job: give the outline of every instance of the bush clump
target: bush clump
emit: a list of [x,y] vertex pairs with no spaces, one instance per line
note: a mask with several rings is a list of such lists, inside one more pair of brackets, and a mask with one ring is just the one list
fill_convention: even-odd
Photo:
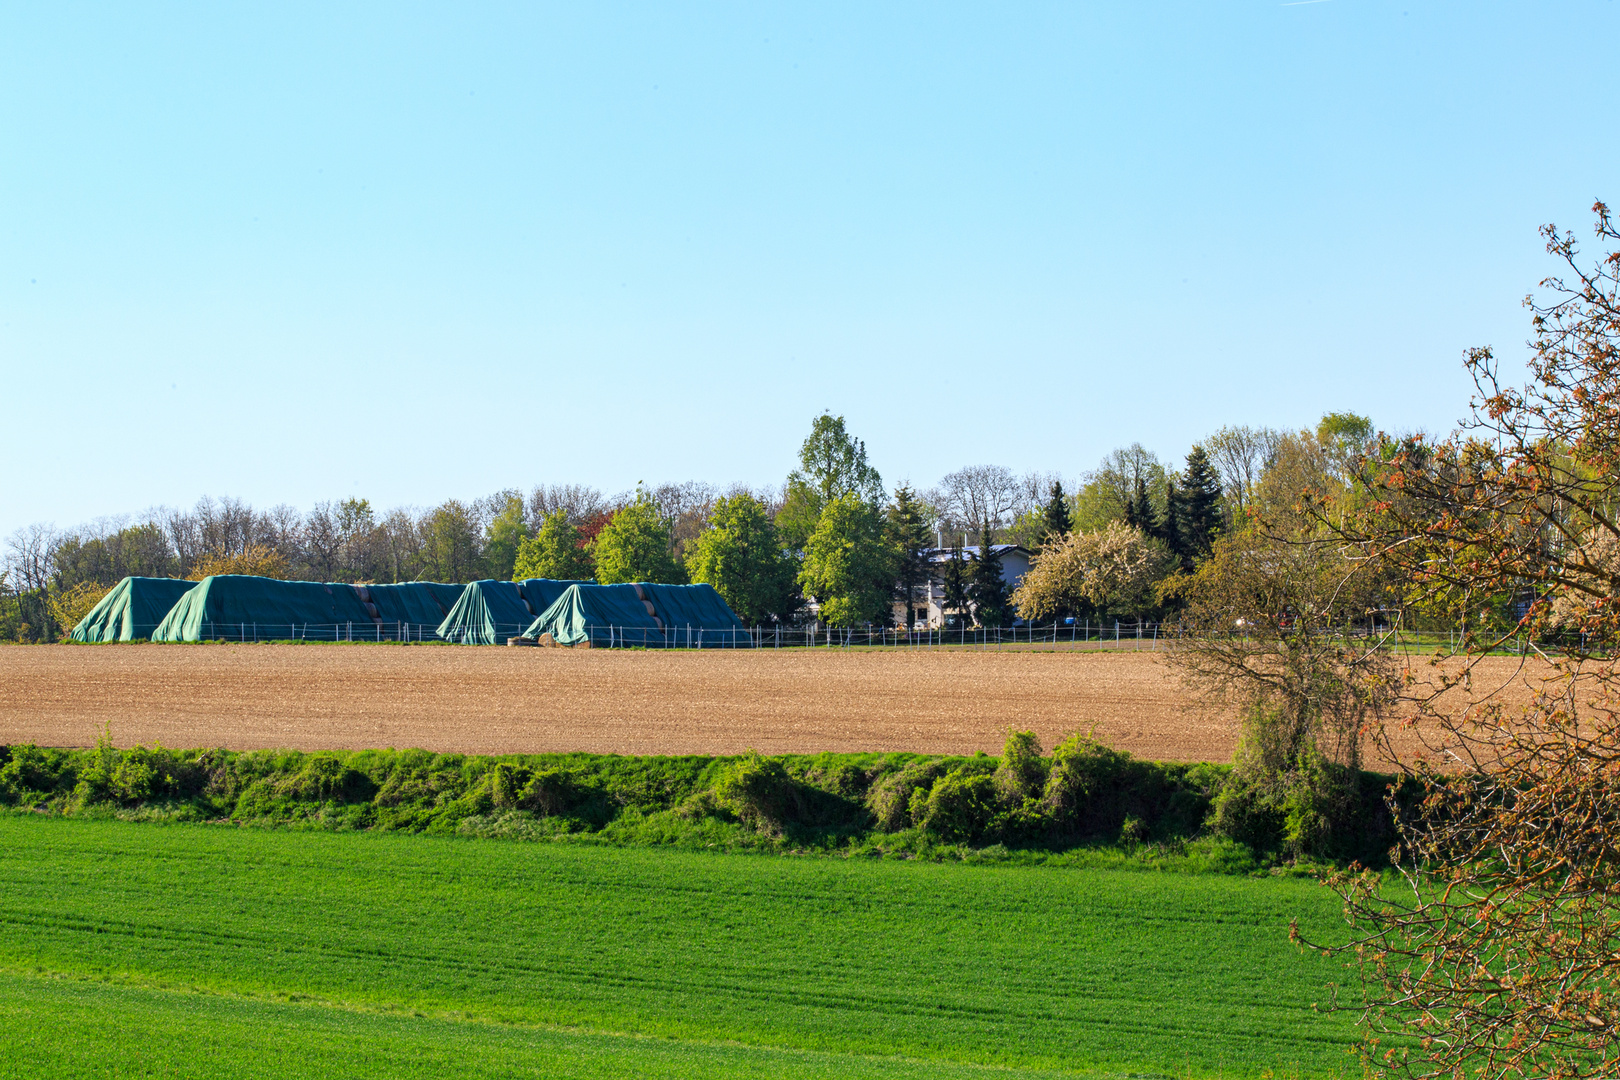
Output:
[[722,773],[714,789],[717,802],[733,813],[745,823],[779,832],[785,824],[802,810],[804,802],[800,782],[789,774],[780,758],[767,758],[755,751],[749,751]]
[[1026,800],[1040,797],[1048,780],[1049,767],[1038,739],[1034,732],[1009,732],[995,777],[995,784],[1002,801],[1010,805],[1019,806]]
[[925,794],[920,788],[914,790],[910,815],[917,826],[947,842],[977,842],[986,834],[1001,805],[996,782],[992,776],[966,766],[959,766],[944,773]]
[[[752,751],[735,758],[560,754],[481,757],[416,750],[341,752],[174,750],[160,746],[117,748],[105,732],[93,748],[76,750],[0,745],[0,804],[61,813],[110,812],[137,820],[208,820],[303,828],[363,828],[526,839],[593,838],[600,842],[827,852],[1000,862],[1052,858],[1093,848],[1154,865],[1168,857],[1183,866],[1244,873],[1268,860],[1324,856],[1378,865],[1393,832],[1380,795],[1387,780],[1364,772],[1293,787],[1264,784],[1224,766],[1140,762],[1085,733],[1068,736],[1046,755],[1035,733],[1012,731],[1000,756],[943,757],[894,754],[768,756]],[[1322,792],[1349,789],[1353,797],[1324,800]]]

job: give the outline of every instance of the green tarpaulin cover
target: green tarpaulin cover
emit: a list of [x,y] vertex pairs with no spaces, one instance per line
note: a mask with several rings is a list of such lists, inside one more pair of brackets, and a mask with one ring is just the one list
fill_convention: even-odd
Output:
[[603,646],[625,644],[663,647],[666,643],[662,629],[639,597],[635,584],[615,584],[611,585],[576,585],[568,589],[527,628],[524,636],[535,637],[548,633],[556,643],[570,646],[589,641],[592,645]]
[[208,639],[249,640],[304,638],[311,640],[369,639],[386,636],[353,586],[341,583],[287,581],[244,575],[220,575],[204,578],[181,597],[151,635],[154,641],[196,641]]
[[81,642],[116,642],[150,637],[172,607],[195,583],[187,580],[143,577],[125,577],[69,632],[70,640]]
[[654,606],[655,612],[665,623],[670,632],[681,631],[688,627],[705,630],[705,636],[714,631],[744,631],[744,626],[717,591],[709,584],[677,585],[646,584],[641,587]]
[[548,633],[557,644],[573,646],[588,641],[592,646],[703,647],[751,644],[751,638],[724,600],[709,585],[675,586],[646,584],[582,585],[572,587],[527,628],[524,636],[535,637]]
[[362,601],[370,603],[376,610],[376,616],[386,624],[407,624],[425,627],[429,637],[451,611],[464,590],[464,585],[430,582],[411,582],[392,584],[354,586]]
[[504,644],[507,638],[521,635],[531,623],[570,587],[581,583],[548,579],[528,579],[518,582],[487,579],[467,584],[436,632],[443,640],[464,644]]

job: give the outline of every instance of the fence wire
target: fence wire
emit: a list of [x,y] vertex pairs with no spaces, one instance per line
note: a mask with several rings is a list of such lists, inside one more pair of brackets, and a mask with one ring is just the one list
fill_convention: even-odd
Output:
[[[856,627],[774,625],[740,629],[676,626],[662,630],[641,626],[593,625],[587,629],[587,639],[592,647],[662,649],[912,647],[916,648],[965,647],[984,648],[1045,645],[1153,650],[1160,648],[1164,637],[1160,623],[1116,621],[1105,624],[1085,622],[984,628],[906,630],[872,624]],[[404,622],[273,623],[206,621],[201,628],[201,640],[233,642],[309,641],[316,642],[441,642],[436,625]],[[495,644],[517,639],[526,645],[534,640],[522,638],[529,624],[497,624],[493,624]]]
[[[591,647],[656,649],[907,648],[1052,648],[1136,651],[1162,651],[1178,634],[1177,624],[1142,620],[1080,621],[1008,627],[909,630],[872,624],[854,627],[772,625],[740,629],[677,626],[660,629],[642,626],[593,625],[587,629],[587,641]],[[274,641],[427,643],[448,641],[437,634],[438,625],[404,622],[276,623],[207,621],[201,628],[200,640],[232,642],[270,642]],[[1342,631],[1324,631],[1330,637],[1361,640],[1378,639],[1381,647],[1453,655],[1471,648],[1462,630],[1400,631],[1348,628]],[[451,644],[539,644],[523,636],[531,623],[496,624],[493,641],[449,640]],[[1494,651],[1523,653],[1533,645],[1528,639],[1518,638]]]

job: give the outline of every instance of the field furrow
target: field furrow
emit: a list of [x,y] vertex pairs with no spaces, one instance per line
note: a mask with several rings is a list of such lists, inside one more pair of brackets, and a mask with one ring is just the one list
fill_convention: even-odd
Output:
[[[1120,652],[824,649],[682,652],[365,645],[265,645],[0,646],[0,743],[88,746],[108,724],[115,742],[234,748],[350,749],[392,747],[486,754],[567,751],[631,754],[729,754],[752,748],[769,753],[900,751],[953,754],[1000,751],[1008,728],[1036,731],[1047,745],[1069,732],[1089,730],[1138,757],[1164,761],[1230,760],[1239,732],[1234,716],[1197,709],[1159,653]],[[1514,657],[1484,660],[1476,684],[1485,692],[1507,682],[1507,701],[1524,695],[1528,684]]]

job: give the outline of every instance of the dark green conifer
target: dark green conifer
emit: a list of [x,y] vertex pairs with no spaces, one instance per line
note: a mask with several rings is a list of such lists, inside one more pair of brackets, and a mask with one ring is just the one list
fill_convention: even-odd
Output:
[[1185,511],[1183,494],[1178,487],[1176,477],[1172,474],[1167,477],[1166,487],[1165,510],[1156,532],[1152,534],[1163,543],[1168,551],[1179,559],[1183,559],[1183,548],[1182,525]]
[[1060,480],[1054,480],[1049,489],[1049,499],[1043,511],[1043,519],[1047,533],[1047,539],[1060,538],[1066,535],[1072,527],[1072,521],[1064,491]]
[[1149,493],[1145,477],[1138,476],[1135,481],[1134,491],[1126,502],[1125,523],[1149,536],[1159,536],[1161,527],[1158,513]]
[[1222,525],[1221,504],[1222,492],[1218,476],[1203,449],[1196,445],[1187,457],[1181,485],[1181,509],[1178,524],[1182,540],[1182,557],[1184,566],[1189,570],[1196,561],[1208,556]]
[[954,534],[951,555],[945,561],[942,572],[942,611],[955,611],[965,619],[969,606],[969,583],[961,537]]
[[1005,618],[1007,603],[1007,592],[1003,574],[1002,560],[991,543],[992,535],[988,521],[981,523],[978,552],[973,565],[970,592],[977,621],[983,626],[1001,626]]
[[[903,604],[903,610],[898,616],[902,630],[910,627],[916,615],[917,590],[929,581],[931,567],[924,550],[929,546],[929,530],[924,515],[924,507],[908,484],[903,484],[895,490],[894,500],[888,508],[885,525],[885,539],[895,550],[896,579],[894,585],[894,598]],[[926,619],[927,605],[923,600],[922,613]]]

